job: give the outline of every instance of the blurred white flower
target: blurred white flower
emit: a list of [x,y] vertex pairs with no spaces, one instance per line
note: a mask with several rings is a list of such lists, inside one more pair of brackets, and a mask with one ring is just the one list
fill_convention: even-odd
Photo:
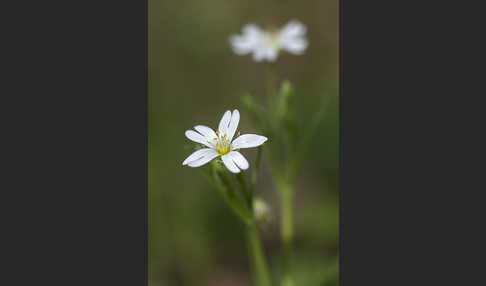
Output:
[[224,164],[228,170],[234,173],[238,173],[242,170],[246,170],[250,165],[243,155],[236,150],[244,148],[250,148],[262,145],[267,139],[266,137],[253,134],[245,134],[238,137],[232,141],[238,125],[240,117],[239,111],[235,109],[233,112],[227,110],[224,114],[219,124],[218,130],[216,132],[208,126],[198,125],[193,128],[198,132],[191,130],[187,130],[185,134],[187,138],[197,143],[202,144],[210,148],[204,148],[196,151],[186,158],[182,164],[192,167],[198,167],[203,165],[220,156]]
[[248,24],[243,27],[243,35],[234,35],[229,38],[234,52],[239,55],[243,55],[251,53],[253,54],[253,59],[258,62],[266,60],[272,62],[276,60],[278,55],[281,50],[284,50],[292,54],[299,55],[303,54],[308,45],[307,39],[305,38],[306,28],[303,24],[295,20],[291,21],[282,28],[278,30],[263,30],[254,24]]

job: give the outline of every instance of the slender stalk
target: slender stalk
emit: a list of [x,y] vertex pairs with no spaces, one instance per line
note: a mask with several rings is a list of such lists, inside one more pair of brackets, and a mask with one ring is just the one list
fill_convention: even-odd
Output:
[[[279,141],[279,126],[280,122],[278,122],[277,117],[278,95],[278,78],[275,63],[271,62],[267,64],[267,108],[268,112],[267,116],[268,124],[268,128],[267,132],[270,136],[270,140],[275,140]],[[279,161],[280,155],[276,146],[280,143],[276,142],[273,148],[268,148],[267,157],[270,162],[269,166],[276,180],[280,180],[283,176],[284,171],[282,165]]]
[[258,232],[256,225],[254,223],[247,226],[247,237],[250,257],[251,257],[253,261],[252,263],[255,275],[255,277],[258,286],[271,286],[271,283],[269,274],[267,264]]
[[277,102],[277,98],[278,82],[275,63],[268,63],[267,70],[267,89],[269,104],[269,108],[273,108],[271,107]]
[[[282,264],[281,286],[293,286],[293,281],[291,273],[292,246],[293,234],[293,214],[292,210],[293,190],[293,185],[289,181],[284,174],[289,170],[282,170],[279,163],[275,160],[276,156],[274,148],[272,148],[269,153],[271,161],[270,167],[277,183],[277,187],[280,195],[280,219],[281,237],[283,249]],[[267,70],[267,80],[268,106],[271,115],[270,118],[270,128],[274,133],[281,129],[280,126],[281,122],[277,121],[278,91],[278,81],[275,64],[269,63]]]
[[280,227],[283,250],[283,254],[281,284],[283,286],[294,286],[293,281],[291,273],[292,249],[293,238],[294,234],[293,225],[293,208],[292,204],[293,200],[293,188],[291,184],[284,182],[280,182],[278,188],[279,186],[280,200]]
[[238,198],[233,191],[231,186],[227,180],[224,176],[220,176],[214,168],[211,168],[204,173],[205,177],[210,184],[218,191],[224,200],[231,208],[237,216],[239,216],[243,223],[248,224],[252,223],[251,214],[246,210],[238,199]]
[[[244,173],[240,173],[235,176],[237,180],[240,185],[243,196],[247,203],[248,210],[251,214],[251,223],[247,223],[246,226],[248,245],[249,256],[252,258],[252,266],[254,275],[258,286],[271,286],[270,279],[266,259],[264,254],[257,227],[254,219],[253,200],[253,192],[254,184],[256,184],[256,178],[252,179],[251,183],[249,188]],[[257,159],[257,165],[259,165],[259,159]]]

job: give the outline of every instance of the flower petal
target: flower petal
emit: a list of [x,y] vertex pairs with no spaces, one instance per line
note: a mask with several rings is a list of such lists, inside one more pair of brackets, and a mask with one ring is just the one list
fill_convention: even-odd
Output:
[[309,44],[305,38],[306,28],[303,24],[295,20],[288,22],[288,24],[282,28],[280,35],[280,44],[282,48],[293,54],[297,54],[298,55],[303,53]]
[[279,47],[278,46],[274,47],[271,47],[263,45],[259,45],[255,50],[253,53],[253,59],[258,62],[268,60],[266,61],[274,62],[276,59],[278,55],[278,51]]
[[228,135],[228,140],[231,141],[237,129],[239,123],[240,117],[239,111],[236,109],[235,109],[232,114],[228,129],[227,131]]
[[185,132],[185,136],[189,139],[197,143],[203,144],[204,145],[208,147],[212,147],[212,145],[206,141],[209,141],[202,135],[192,130],[188,130]]
[[228,154],[236,165],[241,169],[245,170],[249,168],[249,164],[245,157],[240,153],[236,151],[232,151],[229,153]]
[[253,24],[248,24],[244,26],[242,35],[235,35],[229,38],[234,52],[240,55],[247,54],[253,51],[258,43],[262,33],[259,27]]
[[211,141],[212,140],[217,137],[217,136],[214,130],[209,127],[202,125],[198,125],[193,128],[196,130],[200,133],[206,137],[206,139]]
[[305,35],[306,31],[306,26],[296,20],[293,20],[289,22],[281,29],[281,33],[280,35],[287,38],[292,37],[300,37]]
[[254,134],[244,134],[235,139],[232,143],[232,145],[233,149],[248,148],[256,147],[263,144],[268,139],[267,137]]
[[266,56],[266,51],[264,47],[258,47],[254,50],[253,55],[253,60],[254,60],[258,62],[265,60]]
[[294,54],[298,55],[303,54],[308,45],[308,43],[306,39],[302,38],[290,38],[288,39],[283,39],[281,40],[281,44],[282,48],[291,53]]
[[188,166],[193,167],[198,167],[203,165],[209,162],[218,156],[220,155],[214,150],[212,149],[205,149],[203,150],[207,150],[207,151],[203,153],[203,156],[196,160],[190,161],[192,162],[187,163]]
[[230,40],[234,53],[241,55],[247,54],[253,51],[256,45],[257,41],[254,39],[246,35],[238,36],[240,35],[236,35],[231,37],[230,36]]
[[273,62],[277,59],[278,53],[278,49],[276,48],[267,47],[267,48],[265,52],[265,56],[268,61]]
[[225,112],[219,124],[219,125],[218,129],[220,133],[219,135],[221,136],[227,133],[229,122],[230,124],[231,116],[231,110],[230,112],[229,110]]
[[186,158],[182,164],[182,165],[186,165],[189,163],[196,161],[209,154],[216,153],[218,153],[214,150],[209,148],[203,148],[205,149],[201,149],[194,152]]
[[259,27],[258,25],[254,24],[246,24],[243,28],[242,30],[244,35],[251,36],[251,37],[255,37],[261,35],[262,31]]
[[240,170],[233,161],[233,160],[229,154],[229,153],[225,155],[224,155],[221,157],[224,164],[227,168],[227,169],[233,173],[239,173],[240,171]]

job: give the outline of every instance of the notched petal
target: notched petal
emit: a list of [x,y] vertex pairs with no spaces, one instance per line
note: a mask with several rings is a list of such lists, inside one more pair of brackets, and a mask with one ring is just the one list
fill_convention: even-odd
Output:
[[236,151],[233,151],[229,153],[229,155],[233,161],[237,166],[239,168],[243,170],[245,170],[249,168],[249,164],[245,157],[240,153]]
[[261,145],[266,142],[268,138],[264,136],[253,134],[244,134],[235,139],[232,144],[233,149],[248,148],[256,147]]
[[233,173],[240,173],[240,170],[233,161],[230,155],[228,154],[221,156],[221,158],[224,164],[229,171]]

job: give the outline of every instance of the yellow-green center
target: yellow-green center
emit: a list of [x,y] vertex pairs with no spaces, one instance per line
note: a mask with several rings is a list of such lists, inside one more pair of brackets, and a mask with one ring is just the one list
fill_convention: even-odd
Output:
[[269,32],[265,32],[264,35],[264,39],[263,41],[265,46],[273,48],[278,48],[279,44],[279,32],[277,31],[271,31]]
[[231,150],[230,145],[228,144],[219,144],[219,145],[217,144],[216,148],[217,152],[221,155],[224,155],[230,152]]
[[216,150],[220,155],[224,155],[230,152],[231,150],[231,143],[229,139],[226,139],[227,135],[228,134],[223,134],[221,137],[218,131],[216,132],[218,136],[218,137],[212,139],[214,140],[216,144],[215,145]]

